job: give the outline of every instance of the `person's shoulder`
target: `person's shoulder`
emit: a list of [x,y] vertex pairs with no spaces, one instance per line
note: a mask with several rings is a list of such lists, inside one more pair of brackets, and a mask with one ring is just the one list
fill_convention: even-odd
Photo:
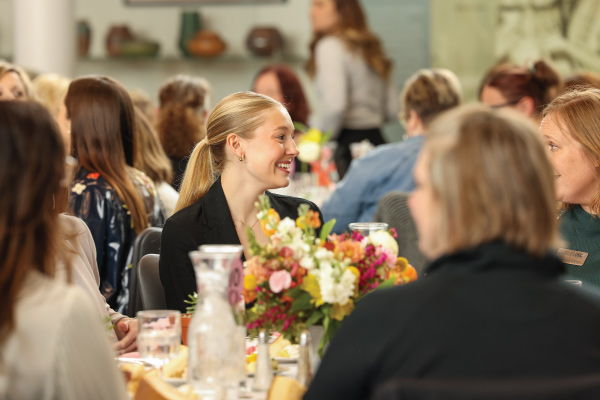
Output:
[[346,52],[345,46],[343,42],[340,38],[331,35],[327,35],[319,40],[316,45],[315,51],[318,53],[330,54],[331,52],[335,53]]
[[295,215],[297,214],[297,209],[300,204],[308,204],[312,210],[319,210],[319,207],[314,203],[308,200],[302,198],[291,196],[278,194],[266,191],[269,197],[271,202],[271,206],[277,211],[284,209],[290,212]]
[[84,169],[81,169],[77,174],[71,185],[70,192],[71,190],[71,196],[81,196],[85,194],[99,194],[103,197],[107,197],[103,193],[109,192],[117,194],[116,192],[110,183],[98,172],[91,172]]
[[188,206],[176,212],[166,220],[163,229],[163,234],[165,231],[173,233],[186,231],[189,226],[198,226],[198,223],[201,221],[203,212],[204,198],[200,198],[200,199]]
[[70,234],[79,235],[83,233],[88,230],[87,226],[84,221],[79,218],[78,217],[66,214],[58,214],[58,222],[63,229],[65,233]]

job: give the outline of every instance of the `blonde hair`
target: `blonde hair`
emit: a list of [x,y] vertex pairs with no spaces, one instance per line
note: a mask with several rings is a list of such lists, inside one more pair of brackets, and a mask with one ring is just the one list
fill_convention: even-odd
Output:
[[[586,153],[592,162],[600,162],[600,89],[592,88],[579,91],[576,90],[567,92],[553,100],[543,111],[543,118],[553,117],[559,128],[562,132],[567,134],[582,145]],[[594,196],[590,204],[590,209],[593,214],[600,215],[600,177],[596,176],[598,187]],[[562,203],[562,208],[567,209],[572,208],[573,204]]]
[[251,139],[254,135],[255,130],[264,124],[267,111],[278,108],[284,109],[282,104],[267,96],[247,91],[231,94],[220,101],[208,117],[206,138],[197,144],[191,154],[185,173],[181,188],[179,199],[175,208],[176,212],[194,203],[205,195],[224,169],[227,160],[226,153],[226,140],[228,135],[234,133],[245,139]]
[[461,86],[459,81],[455,74],[449,70],[445,69],[422,69],[418,71],[407,80],[400,96],[402,113],[401,111],[400,117],[405,120],[408,120],[410,111],[414,110],[421,120],[425,128],[439,114],[444,111],[459,105],[461,102]]
[[32,100],[37,100],[35,94],[31,80],[28,74],[25,70],[18,66],[7,62],[0,59],[0,79],[10,72],[16,73],[19,77],[24,87],[26,93],[27,99]]
[[461,107],[444,114],[434,121],[426,138],[423,152],[427,154],[427,169],[436,201],[439,205],[439,221],[433,246],[447,252],[452,252],[501,239],[515,248],[536,256],[541,256],[560,244],[557,228],[553,170],[540,136],[529,119],[510,110],[491,110],[481,104]]
[[38,101],[48,109],[52,116],[57,117],[59,112],[60,103],[67,91],[70,83],[70,79],[57,74],[40,74],[33,81],[33,85]]
[[143,172],[157,184],[164,182],[171,184],[173,176],[172,166],[170,161],[160,143],[156,133],[142,110],[134,106],[135,118],[134,159],[134,167]]

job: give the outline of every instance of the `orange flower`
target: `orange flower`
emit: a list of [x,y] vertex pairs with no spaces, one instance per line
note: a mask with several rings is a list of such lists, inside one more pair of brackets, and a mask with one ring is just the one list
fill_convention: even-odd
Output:
[[402,257],[398,257],[396,263],[395,267],[388,271],[388,277],[394,277],[394,284],[399,285],[411,282],[417,279],[417,274],[415,268],[409,264],[406,258]]
[[351,263],[357,263],[365,257],[364,249],[361,246],[362,243],[348,240],[337,243],[334,253],[337,257],[341,254],[344,258],[349,258],[351,261]]
[[260,224],[263,231],[267,237],[271,237],[276,231],[276,228],[280,221],[280,217],[278,213],[274,209],[270,208],[267,213],[266,217],[260,220]]
[[317,230],[321,225],[318,212],[311,210],[309,210],[305,216],[299,216],[296,220],[296,225],[301,229],[306,229],[307,227],[311,227]]

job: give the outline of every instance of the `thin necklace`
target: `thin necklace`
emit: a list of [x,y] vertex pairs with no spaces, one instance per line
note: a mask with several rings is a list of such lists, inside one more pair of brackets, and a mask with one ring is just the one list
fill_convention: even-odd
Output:
[[232,216],[232,218],[234,222],[238,222],[242,224],[243,225],[248,228],[248,226],[254,235],[254,229],[253,231],[254,226],[258,223],[259,219],[258,219],[250,226],[249,226],[244,222],[240,220],[234,219]]

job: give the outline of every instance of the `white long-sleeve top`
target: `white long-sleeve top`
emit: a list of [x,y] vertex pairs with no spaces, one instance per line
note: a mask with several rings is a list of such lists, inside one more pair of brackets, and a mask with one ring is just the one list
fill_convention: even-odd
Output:
[[[71,274],[72,282],[84,291],[94,306],[98,314],[101,318],[110,317],[111,324],[114,325],[125,316],[113,310],[108,304],[99,289],[100,283],[99,271],[96,259],[96,249],[93,238],[89,229],[83,220],[73,216],[60,214],[58,220],[67,235],[66,240],[67,247],[70,252],[71,260]],[[66,279],[64,267],[60,264],[57,270],[56,278],[64,281]],[[113,339],[116,341],[116,335]]]
[[332,138],[336,138],[342,128],[351,129],[366,129],[380,127],[387,121],[396,120],[399,111],[398,94],[392,78],[384,80],[371,68],[361,54],[350,51],[339,37],[332,36],[326,36],[317,43],[315,50],[315,57],[316,67],[315,80],[316,90],[321,102],[320,118],[312,121],[311,125],[332,133]]
[[100,317],[80,288],[43,275],[35,270],[28,274],[15,306],[15,326],[8,338],[0,347],[0,399],[68,400],[123,399],[127,398],[124,380],[113,359],[114,355]]

